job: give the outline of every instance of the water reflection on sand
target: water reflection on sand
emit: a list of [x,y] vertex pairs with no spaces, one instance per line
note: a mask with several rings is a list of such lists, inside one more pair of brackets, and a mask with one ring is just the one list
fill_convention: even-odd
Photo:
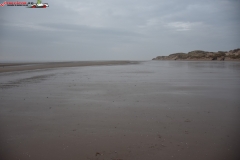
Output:
[[215,159],[237,159],[238,157],[240,127],[239,123],[240,111],[240,62],[203,62],[181,61],[149,61],[131,65],[96,66],[50,69],[9,73],[0,73],[0,155],[6,159],[24,159],[31,158],[36,160],[49,159],[67,159],[76,160],[83,159],[100,160],[105,159],[118,160],[175,159],[183,159],[187,160],[198,159],[210,160]]

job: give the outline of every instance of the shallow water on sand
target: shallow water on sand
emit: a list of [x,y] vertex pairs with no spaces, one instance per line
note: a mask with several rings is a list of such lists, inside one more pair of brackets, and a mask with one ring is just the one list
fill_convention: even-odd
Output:
[[131,65],[94,66],[51,69],[5,73],[0,73],[0,158],[9,159],[73,159],[94,159],[129,160],[136,159],[140,160],[153,159],[219,159],[239,159],[238,149],[240,142],[239,136],[240,130],[239,124],[240,110],[240,62],[204,62],[182,61],[149,61]]

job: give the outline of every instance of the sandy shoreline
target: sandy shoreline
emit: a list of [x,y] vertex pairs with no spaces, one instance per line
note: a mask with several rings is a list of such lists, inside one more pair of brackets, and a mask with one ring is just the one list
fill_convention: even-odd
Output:
[[150,61],[132,65],[121,65],[86,67],[80,67],[53,69],[39,70],[1,74],[0,87],[0,160],[26,159],[45,160],[136,160],[239,160],[240,138],[239,140],[240,130],[239,120],[240,114],[240,102],[239,98],[240,88],[240,66],[234,63],[190,62],[162,61]]
[[87,66],[106,65],[118,65],[131,64],[135,64],[139,62],[133,61],[80,61],[78,62],[55,62],[37,63],[0,63],[0,73],[6,72],[21,71],[31,70],[42,69],[55,68],[66,67],[70,67]]

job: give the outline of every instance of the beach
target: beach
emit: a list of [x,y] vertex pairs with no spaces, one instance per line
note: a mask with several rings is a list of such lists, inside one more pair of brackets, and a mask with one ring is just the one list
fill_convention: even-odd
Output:
[[29,63],[24,62],[20,63],[0,63],[0,73],[6,72],[23,71],[29,70],[46,69],[53,68],[68,67],[72,67],[87,66],[106,65],[110,65],[131,64],[138,63],[135,61],[78,61],[74,62],[37,62],[33,63],[27,62]]
[[129,61],[92,61],[87,62],[22,63],[0,64],[0,159],[7,160],[23,159],[46,160],[60,159],[83,160],[156,160],[162,159],[167,160],[238,160],[240,156],[239,152],[240,144],[240,98],[240,63],[221,61],[217,62],[177,61],[147,61],[143,62]]

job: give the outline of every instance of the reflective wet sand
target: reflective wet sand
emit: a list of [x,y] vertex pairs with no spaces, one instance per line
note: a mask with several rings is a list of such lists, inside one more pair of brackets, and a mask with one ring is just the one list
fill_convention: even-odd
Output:
[[64,67],[73,67],[86,66],[90,66],[109,65],[134,64],[138,62],[134,61],[77,61],[75,62],[54,62],[36,63],[38,62],[34,63],[0,63],[0,73],[6,72],[21,71],[43,69],[57,68]]
[[165,159],[188,160],[199,159],[210,160],[239,159],[240,136],[240,62],[196,62],[150,61],[129,65],[96,66],[63,68],[1,73],[0,77],[0,159],[20,159],[51,160],[55,159],[88,160],[154,160]]

